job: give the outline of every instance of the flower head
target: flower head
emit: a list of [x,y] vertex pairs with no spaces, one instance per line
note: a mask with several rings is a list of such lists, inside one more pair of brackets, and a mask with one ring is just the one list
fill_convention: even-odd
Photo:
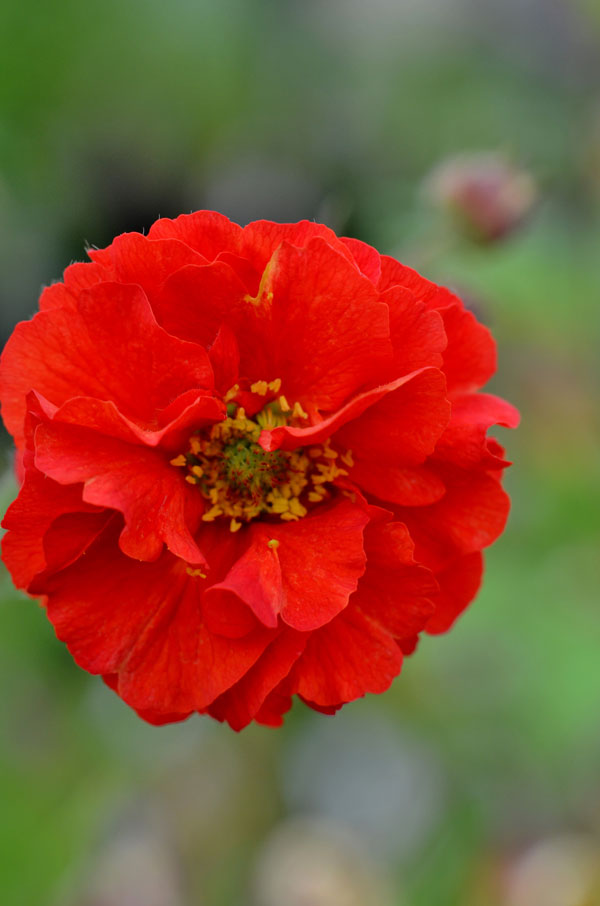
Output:
[[500,483],[505,463],[499,443],[485,436],[491,424],[516,425],[517,411],[499,398],[477,392],[495,370],[494,340],[457,297],[359,241],[340,238],[321,224],[255,222],[243,229],[213,212],[156,221],[148,235],[123,234],[106,249],[89,251],[91,262],[68,266],[63,281],[43,290],[37,316],[17,326],[3,353],[0,369],[1,414],[17,445],[21,490],[6,516],[3,556],[17,586],[42,599],[54,628],[83,668],[99,675],[146,720],[158,724],[205,712],[240,729],[252,720],[277,726],[295,694],[313,708],[330,713],[358,696],[387,689],[422,632],[445,632],[473,597],[481,581],[482,552],[503,530],[509,503]]

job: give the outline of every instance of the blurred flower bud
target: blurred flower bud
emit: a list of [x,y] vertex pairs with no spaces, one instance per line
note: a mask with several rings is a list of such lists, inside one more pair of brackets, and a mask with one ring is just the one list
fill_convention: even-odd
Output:
[[462,232],[474,241],[489,243],[500,240],[513,232],[531,210],[536,200],[538,190],[531,174],[514,166],[509,159],[498,153],[490,152],[457,155],[442,162],[428,177],[425,188],[428,196],[436,206],[448,212],[454,218]]

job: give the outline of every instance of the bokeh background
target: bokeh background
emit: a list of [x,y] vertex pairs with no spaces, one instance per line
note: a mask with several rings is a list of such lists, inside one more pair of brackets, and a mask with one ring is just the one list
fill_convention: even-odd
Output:
[[[477,601],[446,637],[425,639],[388,694],[351,705],[333,719],[295,707],[282,731],[253,727],[238,735],[206,718],[159,729],[146,726],[97,679],[79,672],[35,603],[15,592],[4,572],[0,579],[0,901],[5,906],[598,906],[600,899],[600,447],[598,436],[600,312],[600,8],[596,0],[237,0],[107,0],[96,6],[73,0],[9,0],[0,16],[0,328],[4,342],[16,321],[33,313],[41,285],[52,281],[91,244],[103,246],[118,232],[147,229],[154,219],[208,206],[239,220],[314,218],[373,244],[460,291],[499,339],[500,367],[492,388],[521,407],[524,425],[506,441],[515,464],[507,480],[515,504],[506,534],[489,554],[486,584]],[[3,507],[14,493],[8,438],[1,437]]]

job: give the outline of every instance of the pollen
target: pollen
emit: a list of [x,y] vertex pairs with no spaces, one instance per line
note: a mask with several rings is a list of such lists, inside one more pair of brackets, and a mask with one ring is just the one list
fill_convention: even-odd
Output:
[[298,418],[308,419],[308,415],[303,409],[300,403],[296,402],[293,408],[293,416]]
[[[197,432],[190,437],[188,450],[170,461],[173,466],[187,469],[186,482],[195,486],[207,503],[201,520],[206,523],[228,519],[230,533],[237,533],[246,524],[256,519],[288,522],[297,521],[308,515],[312,508],[328,500],[336,492],[335,481],[349,472],[342,465],[350,466],[350,450],[340,454],[328,441],[290,451],[265,451],[259,441],[263,431],[287,425],[298,426],[310,418],[299,403],[290,404],[284,395],[280,393],[282,381],[278,378],[272,381],[258,380],[249,387],[251,392],[266,398],[263,409],[250,417],[244,408],[231,401],[240,390],[237,384],[228,392],[227,417],[210,428]],[[279,543],[275,538],[268,542],[269,549],[276,549]],[[269,393],[280,395],[269,401]]]
[[189,567],[186,570],[187,575],[191,577],[197,577],[205,579],[208,577],[201,569],[196,569]]
[[250,386],[251,392],[257,394],[261,396],[266,396],[268,389],[269,384],[265,381],[258,381]]

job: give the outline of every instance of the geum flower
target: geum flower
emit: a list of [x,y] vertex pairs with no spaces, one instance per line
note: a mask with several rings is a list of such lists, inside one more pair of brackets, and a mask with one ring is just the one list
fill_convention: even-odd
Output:
[[0,384],[3,418],[17,445],[21,491],[5,517],[4,559],[17,586],[42,599],[49,619],[79,665],[103,679],[145,719],[156,724],[183,719],[196,710],[241,728],[252,720],[277,726],[295,694],[313,708],[329,713],[361,695],[385,691],[422,632],[443,633],[474,596],[482,578],[482,549],[498,538],[510,507],[500,483],[505,462],[501,445],[485,436],[491,424],[517,425],[516,410],[499,398],[476,392],[496,370],[493,337],[453,294],[359,241],[339,238],[324,225],[256,222],[243,229],[215,213],[201,212],[155,223],[148,235],[119,235],[107,249],[89,251],[90,262],[68,266],[63,281],[43,290],[37,316],[17,326],[2,356]]

